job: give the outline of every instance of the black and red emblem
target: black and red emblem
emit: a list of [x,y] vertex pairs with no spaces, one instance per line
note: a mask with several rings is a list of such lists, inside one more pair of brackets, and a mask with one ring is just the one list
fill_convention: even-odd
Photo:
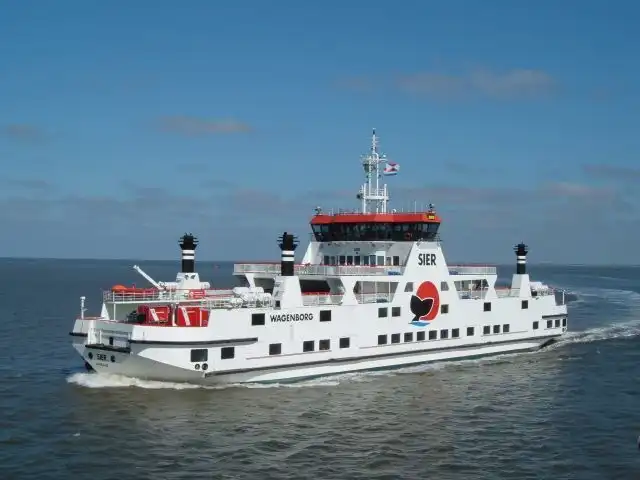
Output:
[[415,294],[411,298],[410,307],[411,311],[415,316],[411,323],[418,326],[423,326],[435,319],[439,311],[440,304],[439,293],[435,285],[431,281],[426,281],[420,284]]

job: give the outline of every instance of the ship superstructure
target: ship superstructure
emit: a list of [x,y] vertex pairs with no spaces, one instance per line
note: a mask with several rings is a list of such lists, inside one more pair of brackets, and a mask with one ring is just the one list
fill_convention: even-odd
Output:
[[406,212],[388,211],[389,190],[381,180],[385,173],[394,174],[400,167],[379,153],[377,137],[374,130],[370,152],[362,160],[366,180],[358,192],[360,211],[325,212],[318,206],[310,222],[313,236],[299,264],[294,262],[298,239],[286,231],[278,240],[282,258],[279,263],[235,264],[234,274],[240,286],[219,291],[200,279],[195,269],[195,252],[199,241],[190,233],[181,237],[182,263],[175,282],[157,282],[137,266],[133,267],[150,282],[151,288],[142,289],[117,285],[104,294],[100,317],[86,317],[83,296],[80,315],[71,333],[74,346],[91,370],[148,379],[208,383],[264,382],[289,380],[346,372],[396,367],[419,363],[539,349],[567,332],[567,312],[564,293],[530,280],[526,267],[528,248],[523,242],[515,246],[517,268],[508,287],[497,287],[497,268],[489,265],[447,265],[439,236],[441,218],[432,204],[421,211]]

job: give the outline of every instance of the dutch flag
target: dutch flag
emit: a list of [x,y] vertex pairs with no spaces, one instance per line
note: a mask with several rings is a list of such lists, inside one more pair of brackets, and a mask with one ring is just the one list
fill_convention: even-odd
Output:
[[399,165],[396,163],[392,162],[388,162],[385,167],[383,171],[383,174],[387,176],[395,175],[398,173],[399,169]]

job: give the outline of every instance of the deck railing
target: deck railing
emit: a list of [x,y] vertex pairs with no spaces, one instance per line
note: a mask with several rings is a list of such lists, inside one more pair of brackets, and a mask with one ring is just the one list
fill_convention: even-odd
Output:
[[497,274],[497,267],[488,265],[449,265],[448,268],[450,275],[465,275],[474,274],[489,275],[493,275]]
[[[402,275],[405,269],[400,266],[366,266],[344,265],[337,266],[331,265],[313,265],[294,265],[294,274],[300,276],[310,275],[327,276],[341,276],[352,275],[356,276],[375,275]],[[281,270],[281,265],[278,263],[244,263],[234,265],[234,274],[255,273],[262,274],[279,275]]]
[[137,303],[162,301],[171,302],[200,301],[207,297],[225,297],[234,295],[232,289],[208,290],[188,290],[184,289],[180,290],[165,290],[145,289],[138,291],[103,291],[103,301],[110,303]]

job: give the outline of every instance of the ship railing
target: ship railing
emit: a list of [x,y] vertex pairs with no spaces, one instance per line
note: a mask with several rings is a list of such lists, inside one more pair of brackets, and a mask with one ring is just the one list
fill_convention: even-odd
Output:
[[203,300],[209,298],[233,296],[233,291],[230,289],[221,289],[217,290],[207,289],[182,289],[158,290],[150,288],[151,289],[140,289],[140,291],[110,291],[112,290],[103,291],[103,301],[109,303],[133,303],[156,302],[179,302]]
[[[344,265],[336,266],[328,265],[299,264],[294,266],[294,274],[301,276],[307,275],[330,276],[366,276],[375,275],[379,276],[386,275],[402,275],[404,271],[404,267],[398,266],[366,266]],[[279,275],[281,270],[281,263],[242,263],[234,265],[234,274],[257,273]]]
[[[541,297],[554,295],[556,298],[556,302],[559,306],[564,304],[564,291],[551,288],[545,288],[547,289],[536,290],[532,292],[534,297]],[[461,299],[485,299],[489,289],[482,289],[464,290],[458,291],[458,297]],[[507,287],[496,287],[495,291],[497,298],[520,297],[520,289]]]
[[448,265],[449,275],[461,275],[478,274],[493,275],[497,274],[497,267],[489,265]]
[[[341,304],[345,295],[325,293],[314,293],[310,294],[303,294],[303,306],[328,305],[336,305]],[[357,302],[361,304],[378,303],[387,303],[391,301],[393,295],[389,293],[369,293],[365,294],[357,294],[355,295]]]

